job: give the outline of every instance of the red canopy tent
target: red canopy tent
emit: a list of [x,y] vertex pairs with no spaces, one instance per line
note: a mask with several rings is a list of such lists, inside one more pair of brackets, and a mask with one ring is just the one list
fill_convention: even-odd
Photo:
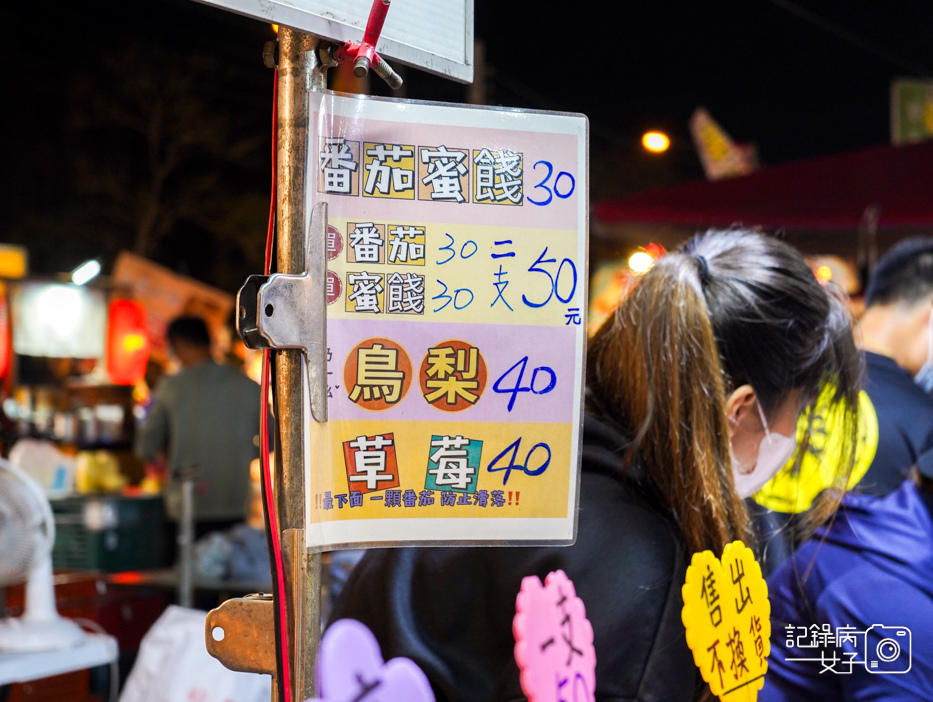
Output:
[[875,208],[881,248],[911,231],[933,226],[933,140],[902,146],[884,146],[768,167],[749,175],[717,181],[699,181],[637,194],[616,200],[595,203],[593,208],[594,232],[636,243],[652,231],[642,226],[662,227],[660,239],[670,239],[674,232],[687,232],[682,227],[693,229],[727,226],[736,223],[785,230],[792,243],[814,252],[855,254],[857,230],[868,208]]
[[737,222],[791,230],[836,229],[855,229],[868,206],[880,207],[879,228],[933,226],[933,140],[904,146],[881,146],[858,151],[772,166],[749,175],[711,182],[694,182],[638,194],[613,201],[595,203],[594,214],[599,221],[700,226],[724,226]]

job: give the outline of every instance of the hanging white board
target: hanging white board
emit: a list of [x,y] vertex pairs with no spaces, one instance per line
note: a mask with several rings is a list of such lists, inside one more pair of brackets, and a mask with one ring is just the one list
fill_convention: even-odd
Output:
[[[396,0],[390,7],[377,50],[382,55],[409,65],[465,83],[473,82],[473,0]],[[362,39],[373,0],[197,0],[204,3],[268,22],[286,26],[337,42]]]

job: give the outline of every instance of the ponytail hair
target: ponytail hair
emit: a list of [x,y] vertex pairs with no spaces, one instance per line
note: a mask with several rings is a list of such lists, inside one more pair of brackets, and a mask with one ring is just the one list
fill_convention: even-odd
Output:
[[718,555],[729,541],[747,537],[748,519],[742,500],[735,494],[725,406],[724,375],[701,283],[705,262],[685,253],[672,253],[661,258],[622,302],[590,342],[587,363],[589,389],[605,413],[633,437],[629,459],[637,455],[645,465],[648,481],[662,496],[683,533],[688,553],[709,549]]
[[[732,229],[701,234],[656,262],[591,339],[587,358],[587,388],[602,412],[634,439],[625,460],[641,460],[650,486],[664,500],[682,532],[688,553],[709,549],[718,555],[732,539],[751,540],[745,503],[735,492],[725,401],[727,393],[744,384],[751,385],[764,415],[771,418],[793,391],[800,391],[801,411],[811,411],[823,389],[833,387],[833,399],[843,414],[844,444],[855,449],[858,429],[856,418],[862,363],[853,338],[851,316],[840,294],[819,284],[799,253],[783,242],[755,230]],[[836,494],[817,512],[827,515],[840,497]],[[847,475],[855,458],[851,454],[838,471]],[[809,441],[808,430],[798,448],[798,462]]]

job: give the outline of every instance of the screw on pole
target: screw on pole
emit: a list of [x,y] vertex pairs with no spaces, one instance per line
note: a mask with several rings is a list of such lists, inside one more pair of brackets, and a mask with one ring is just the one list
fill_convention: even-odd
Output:
[[353,61],[354,66],[353,71],[357,78],[364,78],[371,69],[394,90],[400,89],[403,80],[375,50],[376,45],[380,37],[391,0],[374,0],[370,13],[362,42],[347,41],[339,47],[334,57],[337,62]]

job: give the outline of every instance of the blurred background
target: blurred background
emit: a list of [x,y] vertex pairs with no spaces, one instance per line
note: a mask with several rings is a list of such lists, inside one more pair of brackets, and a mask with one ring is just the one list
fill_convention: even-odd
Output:
[[[883,5],[840,1],[728,0],[700,4],[662,0],[649,4],[587,3],[586,10],[523,0],[508,3],[476,2],[475,85],[466,86],[413,69],[405,70],[401,97],[584,112],[591,124],[591,199],[595,206],[594,243],[607,238],[641,246],[657,238],[668,246],[682,233],[664,228],[743,222],[793,230],[795,243],[805,240],[806,227],[822,237],[819,248],[855,257],[855,231],[866,207],[877,204],[880,229],[894,213],[884,204],[851,195],[850,214],[819,226],[780,208],[805,208],[793,186],[805,186],[794,173],[769,184],[770,210],[736,209],[764,187],[720,198],[714,188],[655,200],[681,206],[688,196],[720,211],[662,214],[599,206],[665,186],[704,180],[706,174],[691,127],[691,116],[713,163],[714,178],[892,144],[892,87],[899,78],[920,79],[933,74],[925,35],[933,20],[933,6],[922,0],[901,0]],[[49,2],[7,4],[2,11],[8,31],[2,46],[5,97],[0,108],[0,156],[4,165],[0,241],[29,246],[29,272],[41,274],[71,270],[85,260],[99,257],[106,274],[124,249],[225,290],[235,291],[249,273],[259,270],[268,204],[272,72],[262,65],[262,44],[275,36],[270,26],[188,0]],[[933,105],[920,87],[899,101],[917,125],[933,126]],[[334,70],[332,87],[351,92],[389,93],[381,81],[362,82]],[[666,134],[670,144],[660,153],[646,150],[641,139],[649,130]],[[875,170],[856,173],[857,179],[876,182],[892,175]],[[635,224],[653,224],[656,232],[619,231]],[[899,135],[903,142],[925,136],[923,128]],[[871,167],[894,169],[882,153]]]

